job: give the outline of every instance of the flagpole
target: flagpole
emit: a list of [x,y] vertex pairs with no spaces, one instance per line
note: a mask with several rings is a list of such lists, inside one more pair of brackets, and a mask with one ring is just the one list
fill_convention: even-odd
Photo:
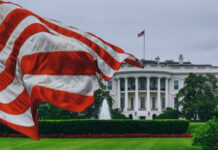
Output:
[[145,28],[144,31],[144,36],[143,49],[143,55],[145,61]]

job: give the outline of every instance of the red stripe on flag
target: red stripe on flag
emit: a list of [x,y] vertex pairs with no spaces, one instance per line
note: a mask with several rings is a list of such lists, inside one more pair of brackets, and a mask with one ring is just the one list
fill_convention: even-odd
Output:
[[39,140],[38,131],[36,127],[35,126],[29,127],[20,126],[6,121],[1,119],[0,118],[0,122],[13,129],[16,131],[23,133],[23,134],[28,136],[36,140]]
[[12,33],[16,28],[19,23],[25,18],[30,15],[29,11],[22,9],[17,9],[13,11],[5,18],[5,19],[2,23],[0,27],[0,40],[1,38],[0,45],[0,51],[2,51],[2,50],[5,46],[5,45],[10,37],[10,36]]
[[117,70],[120,68],[121,63],[119,62],[106,51],[95,43],[83,36],[78,33],[72,31],[56,25],[49,22],[45,20],[41,19],[41,21],[47,25],[48,27],[65,36],[71,37],[76,39],[80,41],[88,46],[98,54],[98,56],[100,56],[112,69]]
[[0,110],[1,110],[9,114],[14,115],[18,115],[24,113],[30,106],[30,98],[26,90],[24,90],[16,99],[9,103],[8,104],[4,104],[0,103]]
[[33,102],[38,101],[42,101],[50,103],[58,107],[69,110],[70,111],[77,112],[81,112],[94,103],[94,95],[92,96],[88,96],[61,91],[44,87],[40,86],[34,86],[31,93],[31,98]]
[[8,2],[0,1],[0,5],[3,4],[11,4],[21,7],[20,5],[10,2]]
[[15,71],[17,59],[17,57],[20,51],[20,49],[26,40],[31,36],[37,33],[42,32],[49,32],[47,28],[46,28],[41,24],[36,23],[27,27],[20,35],[15,42],[13,49],[8,59],[7,58],[6,66],[5,70],[1,73],[0,74],[0,82],[1,82],[0,86],[0,90],[2,90],[8,86],[13,80],[15,75]]
[[57,52],[37,53],[29,55],[23,56],[22,59],[21,63],[22,73],[25,74],[49,75],[96,75],[97,69],[96,63],[93,59],[92,55],[87,52],[79,51],[57,51]]

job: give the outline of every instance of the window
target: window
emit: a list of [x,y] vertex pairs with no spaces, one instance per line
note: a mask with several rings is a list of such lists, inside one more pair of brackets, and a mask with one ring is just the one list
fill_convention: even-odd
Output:
[[108,81],[108,90],[112,90],[112,81]]
[[135,79],[133,78],[128,78],[128,90],[135,90]]
[[124,79],[120,79],[120,90],[123,91],[125,90],[125,80]]
[[174,90],[178,90],[179,88],[179,81],[178,80],[174,80]]
[[155,97],[152,97],[152,109],[155,109],[155,105],[156,105],[155,102],[156,104],[156,100]]
[[121,106],[122,111],[123,110],[125,106],[125,102],[124,97],[121,97],[121,104],[120,102]]
[[145,97],[141,97],[141,108],[144,109],[145,107]]
[[146,78],[142,77],[140,78],[139,79],[139,90],[146,90]]
[[129,108],[133,109],[134,107],[134,99],[135,98],[131,97],[131,107]]
[[150,81],[150,90],[157,90],[157,79],[155,78],[151,78]]
[[174,98],[174,109],[178,109],[178,98]]
[[161,100],[162,104],[162,109],[166,108],[165,107],[165,97],[162,97],[162,102]]
[[161,79],[161,91],[165,91],[165,79]]

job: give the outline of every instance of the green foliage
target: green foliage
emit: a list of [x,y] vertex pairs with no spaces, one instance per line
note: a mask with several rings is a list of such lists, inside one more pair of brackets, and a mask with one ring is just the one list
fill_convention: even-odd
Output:
[[75,119],[73,118],[82,119],[86,117],[81,115],[80,115],[77,113],[76,113],[66,110],[59,108],[51,104],[47,103],[41,103],[38,109],[38,115],[40,120],[58,119]]
[[200,145],[202,146],[204,150],[217,150],[218,148],[218,120],[214,118],[211,120],[210,120],[204,125],[200,127],[195,129],[193,133],[193,145]]
[[206,124],[206,122],[190,122],[189,127],[187,131],[187,133],[193,133],[195,129],[200,127]]
[[190,73],[188,77],[185,80],[185,86],[181,89],[177,95],[177,98],[180,98],[181,100],[179,104],[182,105],[182,110],[181,112],[182,116],[188,119],[192,120],[192,119],[196,120],[198,116],[201,121],[206,121],[212,118],[217,107],[218,103],[218,97],[216,97],[218,85],[218,81],[216,77],[215,76],[211,74],[201,75]]
[[179,111],[172,108],[168,108],[170,107],[166,108],[166,110],[162,113],[155,118],[157,119],[178,119],[180,114],[180,112]]
[[[189,125],[189,121],[185,120],[151,120],[135,120],[123,119],[117,120],[119,119],[111,120],[95,120],[78,119],[74,120],[43,120],[39,121],[39,132],[42,134],[60,134],[60,133],[65,135],[80,134],[113,134],[134,133],[140,133],[161,134],[175,134],[186,133],[186,131]],[[4,132],[13,133],[15,132],[1,124],[0,125],[0,132],[2,133]]]
[[128,117],[127,117],[120,112],[119,113],[118,109],[112,109],[111,114],[112,119],[128,119]]

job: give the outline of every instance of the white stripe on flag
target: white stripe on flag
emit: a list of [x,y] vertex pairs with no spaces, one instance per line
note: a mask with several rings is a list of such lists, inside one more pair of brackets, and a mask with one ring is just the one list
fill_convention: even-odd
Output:
[[31,127],[35,125],[33,121],[32,115],[31,112],[31,108],[29,108],[25,113],[18,115],[12,115],[4,112],[0,110],[0,118],[6,121],[20,126]]
[[97,77],[93,75],[72,75],[74,76],[68,75],[30,75],[26,74],[23,78],[24,81],[28,92],[30,93],[32,88],[33,87],[37,85],[53,89],[82,95],[91,96],[93,95],[94,91],[98,89],[98,84]]

